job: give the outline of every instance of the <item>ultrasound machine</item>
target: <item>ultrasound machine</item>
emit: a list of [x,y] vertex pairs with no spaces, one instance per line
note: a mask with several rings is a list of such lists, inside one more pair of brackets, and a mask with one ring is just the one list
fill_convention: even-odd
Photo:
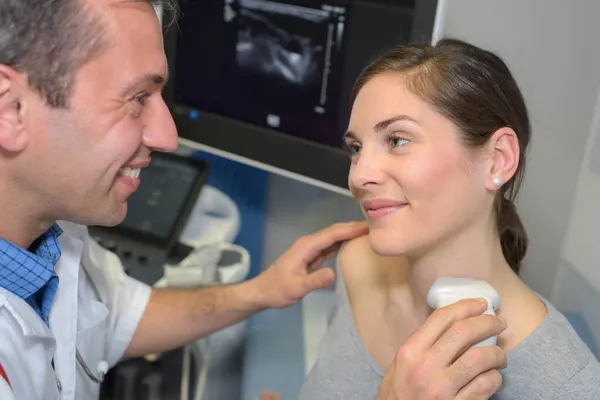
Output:
[[90,227],[90,233],[100,245],[117,254],[121,259],[127,274],[150,285],[156,283],[163,274],[163,266],[167,263],[176,264],[191,252],[191,247],[179,243],[178,239],[202,188],[208,176],[209,165],[203,160],[165,153],[153,153],[151,164],[140,173],[141,183],[139,189],[128,199],[128,211],[125,220],[115,227]]

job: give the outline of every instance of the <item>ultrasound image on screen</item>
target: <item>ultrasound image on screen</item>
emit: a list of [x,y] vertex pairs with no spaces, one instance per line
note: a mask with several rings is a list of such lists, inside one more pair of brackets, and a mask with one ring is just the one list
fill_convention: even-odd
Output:
[[128,211],[126,219],[119,225],[139,233],[148,234],[161,239],[168,238],[174,226],[178,216],[198,176],[198,170],[191,165],[175,162],[169,159],[154,157],[149,167],[143,170],[140,175],[141,183],[139,189],[128,199]]
[[314,0],[293,0],[281,1],[259,0],[206,0],[201,2],[188,2],[182,14],[175,66],[175,98],[178,103],[193,108],[213,112],[327,144],[340,145],[340,92],[342,76],[345,25],[347,10],[346,1],[333,0],[326,3]]
[[287,7],[268,2],[247,0],[241,2],[239,21],[240,25],[236,50],[237,54],[236,61],[240,69],[266,75],[296,85],[306,85],[310,82],[315,82],[321,79],[322,60],[325,47],[309,35],[292,30],[288,27],[291,23],[306,22],[305,30],[317,30],[310,24],[317,24],[327,22],[327,13],[310,12],[297,7]]

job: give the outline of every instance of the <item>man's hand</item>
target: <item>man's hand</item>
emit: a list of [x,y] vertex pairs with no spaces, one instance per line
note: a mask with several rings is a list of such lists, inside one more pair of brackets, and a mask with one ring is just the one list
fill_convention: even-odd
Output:
[[280,397],[279,393],[270,393],[270,391],[266,390],[262,393],[260,400],[281,400],[281,395]]
[[318,268],[324,261],[337,253],[341,242],[366,234],[368,230],[367,222],[350,222],[346,223],[335,224],[313,234],[300,238],[265,271],[248,283],[254,286],[257,292],[263,300],[265,308],[281,308],[295,304],[311,291],[329,286],[334,282],[335,274],[331,268]]
[[436,310],[432,314],[406,342],[399,350],[394,361],[388,368],[381,383],[377,400],[396,400],[400,399],[423,400],[477,400],[488,399],[501,387],[502,378],[498,370],[506,367],[506,355],[499,346],[470,347],[483,339],[501,333],[506,327],[505,323],[494,315],[481,315],[486,309],[485,301],[469,299]]
[[340,242],[367,233],[368,228],[366,223],[345,223],[332,226],[314,234],[301,238],[289,249],[268,269],[256,278],[237,284],[190,290],[164,289],[154,289],[141,321],[126,352],[126,356],[133,357],[172,349],[218,330],[236,323],[266,308],[290,306],[312,290],[327,286],[333,282],[334,274],[331,269],[311,270],[337,251]]

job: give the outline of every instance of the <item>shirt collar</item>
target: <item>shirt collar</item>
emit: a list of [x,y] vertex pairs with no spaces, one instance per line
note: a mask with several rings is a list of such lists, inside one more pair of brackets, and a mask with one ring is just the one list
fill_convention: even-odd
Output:
[[0,238],[0,286],[12,292],[21,298],[26,299],[40,290],[49,280],[54,274],[54,267],[60,258],[61,252],[58,237],[62,234],[62,230],[55,222],[47,231],[34,241],[30,248],[26,250]]

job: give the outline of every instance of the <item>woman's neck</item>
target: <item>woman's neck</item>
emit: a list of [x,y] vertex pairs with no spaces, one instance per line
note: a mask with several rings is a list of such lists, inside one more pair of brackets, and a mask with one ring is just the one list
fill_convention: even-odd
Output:
[[[451,241],[441,244],[434,250],[416,257],[408,259],[408,287],[410,291],[416,315],[426,318],[431,312],[426,300],[429,289],[438,277],[463,277],[483,280],[489,283],[499,293],[501,306],[497,314],[507,321],[508,329],[499,337],[498,344],[506,350],[510,350],[515,347],[541,323],[545,317],[546,311],[544,304],[518,277],[507,263],[503,255],[499,238],[494,229],[479,229],[470,229],[454,236]],[[481,231],[490,233],[482,235]]]
[[410,274],[408,283],[411,291],[417,303],[425,303],[429,289],[436,279],[440,277],[463,277],[484,280],[499,290],[503,287],[506,281],[512,273],[503,256],[498,236],[494,234],[482,235],[480,229],[478,232],[473,229],[453,236],[450,240],[439,244],[433,249],[413,257],[407,257]]

